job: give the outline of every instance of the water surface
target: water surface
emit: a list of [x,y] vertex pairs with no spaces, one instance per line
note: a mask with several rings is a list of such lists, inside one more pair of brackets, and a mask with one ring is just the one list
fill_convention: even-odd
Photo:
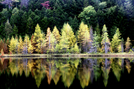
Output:
[[16,88],[20,89],[21,88],[30,89],[34,88],[35,89],[42,89],[47,88],[47,89],[51,88],[74,89],[81,88],[85,89],[94,88],[119,88],[124,87],[128,88],[133,86],[134,72],[133,67],[134,63],[134,60],[125,58],[124,59],[116,58],[102,58],[98,59],[94,58],[90,59],[91,58],[87,59],[80,58],[82,59],[77,58],[73,59],[49,59],[45,58],[39,59],[15,59],[9,58],[11,59],[6,59],[2,58],[1,60],[0,58],[0,89],[12,89]]

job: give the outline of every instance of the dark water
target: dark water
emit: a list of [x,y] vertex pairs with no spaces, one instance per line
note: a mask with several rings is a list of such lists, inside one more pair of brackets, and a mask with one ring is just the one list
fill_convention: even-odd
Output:
[[123,88],[129,88],[133,87],[134,73],[134,66],[133,68],[134,63],[133,59],[118,59],[120,58],[112,59],[103,59],[105,58],[97,59],[13,59],[9,58],[11,59],[0,59],[0,89],[49,89],[58,88],[65,89],[63,88],[70,89],[78,89],[85,88],[83,89],[96,88]]

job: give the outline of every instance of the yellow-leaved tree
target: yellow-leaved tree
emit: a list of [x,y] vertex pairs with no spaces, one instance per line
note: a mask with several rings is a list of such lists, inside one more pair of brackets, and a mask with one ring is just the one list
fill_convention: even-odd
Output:
[[54,38],[55,36],[56,42],[57,43],[59,43],[60,39],[60,36],[59,31],[55,25],[53,31],[53,33],[52,31]]
[[23,41],[21,36],[19,36],[19,40],[18,49],[18,53],[22,53],[23,47]]
[[32,40],[34,48],[34,52],[37,53],[41,53],[41,44],[43,41],[43,35],[40,28],[39,24],[37,24],[35,28],[35,30],[34,35]]
[[77,33],[78,44],[79,44],[82,51],[84,52],[88,50],[87,47],[88,47],[89,49],[88,44],[90,40],[90,37],[89,30],[88,26],[82,22],[81,23],[79,27],[78,34]]
[[74,47],[74,46],[76,42],[76,38],[73,31],[71,27],[68,23],[66,25],[66,22],[63,26],[62,31],[61,29],[62,33],[64,31],[68,39],[69,43],[69,49],[73,47]]
[[9,46],[9,52],[14,53],[18,52],[17,51],[16,49],[18,48],[18,40],[16,38],[15,40],[13,36],[12,36]]

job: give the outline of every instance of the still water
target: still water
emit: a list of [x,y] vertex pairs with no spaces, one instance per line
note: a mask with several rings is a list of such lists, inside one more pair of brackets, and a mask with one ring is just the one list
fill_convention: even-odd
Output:
[[27,89],[51,89],[55,88],[68,89],[75,89],[80,88],[78,89],[101,88],[119,88],[123,87],[126,88],[133,87],[134,73],[134,66],[133,68],[134,63],[134,59],[130,59],[124,58],[125,59],[117,58],[111,58],[91,59],[81,59],[77,58],[73,59],[42,59],[14,59],[2,59],[4,58],[0,59],[0,89],[18,89],[22,88]]

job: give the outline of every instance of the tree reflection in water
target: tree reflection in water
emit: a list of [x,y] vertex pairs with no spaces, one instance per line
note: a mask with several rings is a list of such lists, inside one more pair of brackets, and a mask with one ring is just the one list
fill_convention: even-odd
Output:
[[44,58],[44,59],[6,59],[2,58],[1,60],[0,58],[0,75],[4,73],[5,73],[5,71],[13,76],[22,76],[23,72],[27,78],[32,75],[32,76],[35,80],[35,82],[38,88],[39,88],[43,79],[45,79],[45,75],[46,76],[48,84],[50,85],[52,81],[53,81],[56,86],[60,80],[61,81],[64,83],[64,86],[70,88],[76,78],[78,79],[82,88],[88,87],[90,83],[97,82],[102,76],[103,78],[103,82],[105,87],[107,87],[108,82],[109,78],[109,73],[112,72],[113,72],[114,76],[116,77],[117,81],[120,81],[121,76],[121,72],[124,72],[124,67],[126,68],[128,73],[131,73],[131,62],[133,62],[134,60],[132,59],[118,59],[120,58],[113,59],[115,58],[107,59],[109,58],[93,59],[90,58],[86,59],[48,59]]

